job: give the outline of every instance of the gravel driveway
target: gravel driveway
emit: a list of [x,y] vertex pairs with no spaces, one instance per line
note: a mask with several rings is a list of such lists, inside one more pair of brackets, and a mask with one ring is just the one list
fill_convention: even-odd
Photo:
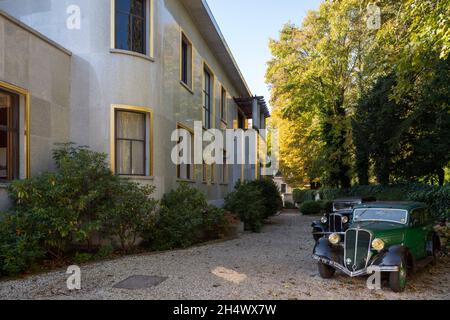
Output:
[[[441,260],[438,266],[426,269],[411,278],[407,291],[403,294],[394,294],[387,287],[382,291],[368,291],[365,286],[365,278],[352,279],[343,275],[338,275],[332,280],[322,280],[318,275],[315,262],[311,258],[313,243],[310,233],[310,225],[313,218],[291,213],[286,213],[272,219],[270,224],[266,226],[261,234],[244,234],[239,239],[178,251],[127,257],[112,261],[82,266],[82,291],[73,292],[67,291],[65,270],[42,275],[33,276],[23,280],[0,282],[0,299],[201,299],[375,299],[450,299],[450,265],[448,259]],[[139,290],[116,289],[112,286],[133,275],[167,277],[166,281],[154,288]]]

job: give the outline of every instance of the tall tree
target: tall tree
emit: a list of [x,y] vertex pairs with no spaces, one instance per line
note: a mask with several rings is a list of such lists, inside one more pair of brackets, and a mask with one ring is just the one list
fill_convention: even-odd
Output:
[[372,44],[374,30],[367,29],[366,20],[366,7],[369,1],[353,0],[343,0],[341,1],[326,1],[320,7],[319,11],[310,12],[305,19],[302,27],[298,28],[290,24],[284,27],[279,41],[271,41],[270,46],[273,57],[267,72],[267,80],[272,90],[272,104],[275,109],[280,108],[282,116],[294,122],[306,113],[313,113],[316,123],[305,126],[303,121],[298,122],[298,130],[308,130],[313,125],[317,133],[317,143],[320,147],[320,153],[311,154],[320,158],[303,163],[322,163],[321,178],[326,184],[346,188],[351,186],[352,151],[351,128],[349,117],[356,102],[361,88],[370,80],[371,75],[364,73],[365,55]]

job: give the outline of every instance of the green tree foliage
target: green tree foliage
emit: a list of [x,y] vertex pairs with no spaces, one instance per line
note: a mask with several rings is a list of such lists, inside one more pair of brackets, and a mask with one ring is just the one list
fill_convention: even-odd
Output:
[[325,186],[348,188],[357,175],[360,184],[368,184],[374,181],[384,184],[404,180],[445,182],[445,169],[449,163],[450,148],[448,144],[448,132],[449,118],[448,61],[450,37],[450,2],[446,0],[381,0],[374,2],[381,10],[381,27],[378,31],[367,27],[367,6],[371,1],[340,0],[323,2],[319,10],[310,12],[300,28],[289,23],[280,31],[280,39],[271,41],[270,46],[273,57],[269,63],[266,78],[271,88],[273,111],[272,126],[280,128],[280,158],[281,170],[291,184],[299,185],[319,180]]

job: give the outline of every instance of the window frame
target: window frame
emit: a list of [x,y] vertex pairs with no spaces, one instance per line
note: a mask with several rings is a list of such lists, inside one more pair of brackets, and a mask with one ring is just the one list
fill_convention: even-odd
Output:
[[[194,92],[194,48],[192,42],[183,30],[181,30],[180,35],[180,82],[192,95]],[[185,59],[184,54],[183,45],[186,44],[188,52]],[[184,70],[186,64],[186,75]],[[189,57],[189,50],[190,52],[190,60]],[[186,82],[185,78],[186,77]]]
[[[30,133],[30,106],[31,96],[29,91],[25,89],[9,83],[0,80],[0,89],[7,92],[18,95],[19,97],[19,103],[18,101],[19,112],[23,112],[23,117],[24,118],[20,117],[19,122],[19,136],[23,134],[23,145],[19,145],[19,152],[24,152],[23,157],[25,163],[23,168],[23,163],[19,160],[19,179],[27,179],[31,178],[31,165],[30,144],[31,140]],[[21,169],[25,170],[23,173]],[[19,157],[21,158],[19,153]]]
[[[180,181],[184,181],[195,182],[195,177],[196,175],[195,164],[193,160],[192,164],[185,164],[189,170],[186,170],[186,172],[189,172],[189,176],[185,178],[181,177],[181,165],[177,165],[177,179]],[[177,129],[183,129],[187,131],[191,134],[191,155],[192,161],[194,158],[194,148],[195,142],[194,131],[190,128],[180,123],[177,123]]]
[[221,88],[220,105],[220,117],[223,124],[227,125],[228,117],[227,118],[228,112],[228,93],[224,86],[222,84]]
[[111,133],[110,157],[111,169],[113,173],[119,175],[117,172],[117,155],[118,157],[117,148],[117,121],[116,114],[121,111],[125,112],[145,114],[145,126],[146,138],[144,143],[145,147],[145,154],[144,152],[145,161],[144,165],[145,171],[145,175],[120,174],[120,176],[137,178],[138,177],[153,177],[154,155],[154,150],[153,148],[154,144],[153,139],[154,135],[153,126],[153,110],[150,108],[115,104],[111,106],[110,129]]
[[[206,63],[204,63],[203,70],[203,79],[202,94],[203,100],[202,104],[203,122],[203,128],[206,130],[213,129],[214,127],[213,123],[214,118],[213,114],[214,110],[214,100],[215,95],[214,92],[215,78],[213,73]],[[206,75],[210,76],[209,77],[209,93],[206,89],[207,82]],[[206,101],[210,102],[208,106],[206,106]],[[208,97],[208,101],[207,98],[205,98]]]
[[116,47],[116,0],[110,0],[111,14],[110,12],[111,26],[111,53],[120,53],[132,55],[140,57],[146,58],[152,61],[154,60],[154,37],[155,25],[154,21],[155,5],[155,0],[145,0],[145,5],[146,19],[145,30],[146,34],[144,39],[146,43],[145,50],[144,54],[130,50],[118,49]]

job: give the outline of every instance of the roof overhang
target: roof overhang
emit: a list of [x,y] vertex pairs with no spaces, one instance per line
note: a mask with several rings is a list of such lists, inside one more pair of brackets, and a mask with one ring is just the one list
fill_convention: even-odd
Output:
[[269,118],[270,116],[270,112],[265,100],[264,97],[260,96],[254,96],[256,97],[240,98],[236,98],[234,99],[235,101],[244,113],[245,114],[247,118],[252,118],[253,110],[253,102],[256,98],[257,103],[263,115],[264,114],[265,118]]
[[240,97],[251,97],[252,94],[239,68],[227,43],[209,7],[206,0],[179,0],[187,10],[202,36],[208,44],[212,52],[224,69],[227,75],[235,87]]

